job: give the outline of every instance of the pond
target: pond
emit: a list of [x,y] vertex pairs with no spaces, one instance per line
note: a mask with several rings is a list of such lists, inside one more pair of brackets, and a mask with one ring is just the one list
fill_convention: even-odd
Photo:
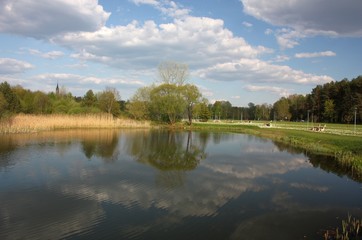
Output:
[[184,239],[322,239],[323,230],[336,227],[350,213],[357,216],[362,216],[362,183],[334,163],[332,158],[304,153],[300,150],[287,147],[269,140],[249,135],[229,133],[195,132],[148,130],[73,130],[0,136],[0,239]]

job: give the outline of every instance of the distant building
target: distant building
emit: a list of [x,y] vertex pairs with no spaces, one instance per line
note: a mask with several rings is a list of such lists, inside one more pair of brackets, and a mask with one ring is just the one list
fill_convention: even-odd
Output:
[[59,88],[58,83],[57,81],[56,90],[56,95],[59,95]]

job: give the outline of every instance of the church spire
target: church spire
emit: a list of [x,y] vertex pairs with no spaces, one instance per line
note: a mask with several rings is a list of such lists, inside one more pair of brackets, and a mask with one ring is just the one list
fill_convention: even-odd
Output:
[[59,95],[59,88],[58,83],[57,81],[56,90],[56,95]]

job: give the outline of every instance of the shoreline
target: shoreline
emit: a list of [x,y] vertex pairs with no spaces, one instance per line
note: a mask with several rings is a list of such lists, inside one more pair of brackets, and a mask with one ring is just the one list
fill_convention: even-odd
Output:
[[166,125],[161,125],[147,121],[140,121],[127,118],[116,118],[109,114],[105,114],[59,115],[35,115],[19,114],[10,118],[0,121],[0,134],[8,134],[35,133],[45,131],[79,129],[149,129],[162,128],[175,130],[218,131],[248,134],[265,138],[301,149],[307,152],[332,156],[335,158],[338,163],[344,166],[350,166],[351,171],[357,172],[362,175],[362,137],[359,135],[341,135],[329,132],[316,132],[301,128],[297,129],[288,128],[288,123],[283,127],[278,123],[279,127],[261,127],[261,124],[244,124],[222,123],[218,122],[214,123],[210,122],[205,123],[195,122],[190,126],[181,123],[172,126]]
[[281,128],[275,128],[271,127],[267,128],[256,126],[257,125],[239,124],[235,125],[229,124],[212,123],[208,122],[209,123],[195,123],[185,129],[196,130],[218,131],[238,133],[248,134],[265,138],[281,143],[287,144],[290,146],[302,149],[307,152],[312,153],[331,156],[335,158],[338,163],[346,167],[350,167],[351,171],[357,172],[362,176],[362,136],[344,135],[340,135],[323,132],[315,132],[306,130]]

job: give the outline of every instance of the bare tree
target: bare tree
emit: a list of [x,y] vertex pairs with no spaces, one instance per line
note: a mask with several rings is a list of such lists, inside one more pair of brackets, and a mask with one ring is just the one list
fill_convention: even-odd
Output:
[[188,66],[189,65],[170,61],[165,61],[167,62],[162,62],[158,67],[159,76],[162,83],[171,84],[176,84],[174,85],[180,86],[184,85],[187,80],[189,76],[189,71]]

